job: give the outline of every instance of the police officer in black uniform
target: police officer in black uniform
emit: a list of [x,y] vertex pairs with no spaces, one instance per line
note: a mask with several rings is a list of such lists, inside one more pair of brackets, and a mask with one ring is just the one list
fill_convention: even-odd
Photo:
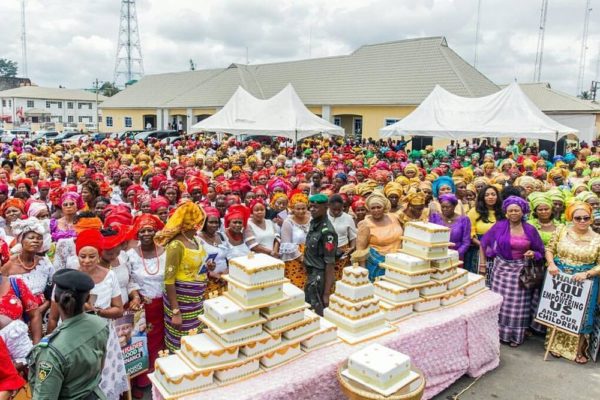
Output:
[[304,255],[304,263],[307,273],[307,282],[305,288],[305,296],[306,300],[319,315],[323,315],[323,309],[327,307],[329,302],[329,297],[333,288],[334,280],[335,258],[338,242],[336,231],[327,217],[328,201],[328,197],[323,194],[315,194],[309,198],[309,208],[312,217],[306,239],[306,243]]

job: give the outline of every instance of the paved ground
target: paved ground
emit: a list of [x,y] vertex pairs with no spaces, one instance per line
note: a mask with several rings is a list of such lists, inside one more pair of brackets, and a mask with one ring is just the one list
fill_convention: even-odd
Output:
[[461,378],[445,391],[436,396],[433,400],[473,400],[478,399],[521,400],[600,400],[600,363],[596,364],[591,361],[585,365],[579,365],[563,359],[556,359],[549,355],[547,362],[543,362],[543,339],[538,337],[528,339],[521,347],[514,349],[502,344],[500,366],[477,380],[466,376]]
[[[591,361],[586,365],[580,365],[561,359],[556,359],[550,356],[548,361],[543,362],[543,339],[538,337],[528,339],[521,347],[514,349],[502,344],[500,366],[477,380],[466,376],[461,378],[445,391],[436,396],[433,400],[479,400],[483,399],[504,400],[600,400],[600,363],[595,364]],[[148,393],[143,399],[151,399]]]

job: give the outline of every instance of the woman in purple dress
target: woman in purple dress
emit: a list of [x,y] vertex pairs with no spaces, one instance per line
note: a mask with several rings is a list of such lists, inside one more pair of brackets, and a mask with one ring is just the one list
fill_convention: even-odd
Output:
[[527,202],[518,196],[510,196],[502,203],[502,208],[507,219],[496,222],[492,227],[481,239],[481,248],[488,257],[494,257],[491,290],[503,296],[503,300],[499,314],[500,340],[512,347],[516,347],[523,343],[526,331],[531,321],[531,304],[533,291],[520,286],[519,279],[522,268],[533,260],[542,260],[544,256],[544,247],[543,242],[536,228],[524,221],[530,210]]
[[471,243],[471,223],[469,218],[465,215],[459,215],[456,211],[458,200],[456,196],[452,193],[439,195],[439,201],[441,212],[436,212],[430,215],[429,221],[436,224],[445,226],[451,228],[450,240],[453,244],[452,249],[458,251],[461,262]]

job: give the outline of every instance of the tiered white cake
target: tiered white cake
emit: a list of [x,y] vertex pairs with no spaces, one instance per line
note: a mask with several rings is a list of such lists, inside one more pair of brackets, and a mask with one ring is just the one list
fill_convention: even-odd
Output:
[[[467,289],[462,286],[468,283],[468,273],[460,268],[459,254],[454,250],[448,249],[450,233],[450,229],[444,226],[421,222],[410,222],[406,224],[403,239],[403,247],[398,253],[386,254],[385,262],[379,265],[387,271],[380,281],[375,282],[375,295],[381,300],[380,306],[389,321],[397,321],[408,316],[414,311],[420,312],[433,310],[442,306],[448,306],[463,300]],[[471,279],[468,293],[481,291],[481,282],[474,275]]]
[[228,290],[224,295],[204,301],[204,314],[198,318],[208,327],[203,333],[192,332],[181,339],[181,350],[175,355],[157,359],[156,370],[152,378],[169,397],[202,390],[215,384],[225,384],[259,373],[262,369],[276,367],[301,355],[303,349],[310,350],[335,341],[337,328],[307,309],[304,292],[292,285],[284,277],[284,265],[281,261],[262,254],[251,255],[230,260],[230,274],[224,278],[228,281]]
[[406,386],[411,385],[418,381],[419,375],[411,369],[410,357],[376,343],[368,346],[350,356],[347,365],[347,369],[342,371],[342,375],[348,378],[360,383],[385,396],[389,396]]
[[379,307],[379,301],[374,295],[374,287],[368,279],[368,270],[357,266],[345,267],[341,281],[336,282],[335,293],[330,296],[329,307],[324,310],[324,317],[338,327],[338,336],[343,340],[350,343],[355,343],[362,340],[389,332],[391,328],[385,323],[385,318]]

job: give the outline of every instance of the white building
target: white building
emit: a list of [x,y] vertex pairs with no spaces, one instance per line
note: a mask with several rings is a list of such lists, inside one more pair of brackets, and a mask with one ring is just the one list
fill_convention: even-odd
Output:
[[96,126],[97,107],[96,99],[99,105],[107,97],[83,90],[59,88],[50,88],[34,86],[26,86],[7,90],[0,91],[0,117],[4,122],[15,126],[24,125],[30,125],[33,130],[39,129],[43,123],[54,123],[58,126],[76,126],[80,129],[86,126]]

